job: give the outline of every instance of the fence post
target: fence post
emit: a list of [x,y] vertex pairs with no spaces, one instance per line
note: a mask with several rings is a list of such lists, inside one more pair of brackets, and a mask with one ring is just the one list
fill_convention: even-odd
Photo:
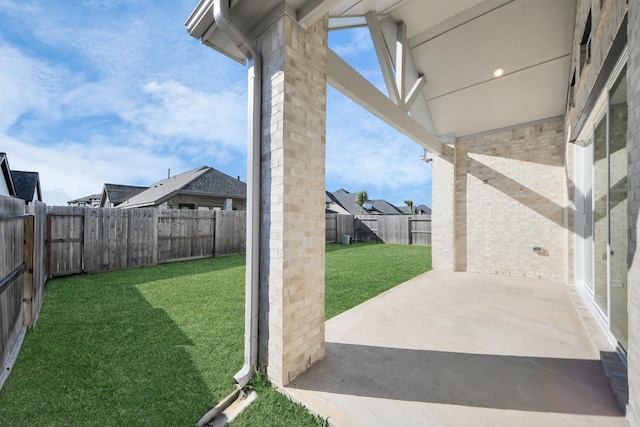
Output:
[[408,221],[408,244],[411,245],[412,243],[412,230],[413,220],[411,216],[409,216]]
[[33,279],[34,257],[34,216],[28,216],[23,220],[24,228],[24,239],[23,260],[26,266],[26,270],[23,274],[24,283],[23,288],[23,321],[26,327],[33,327]]
[[45,242],[45,262],[46,266],[45,268],[45,272],[47,279],[52,277],[51,273],[52,269],[51,267],[52,251],[52,217],[51,213],[47,209],[46,216],[46,228],[45,235],[46,233]]

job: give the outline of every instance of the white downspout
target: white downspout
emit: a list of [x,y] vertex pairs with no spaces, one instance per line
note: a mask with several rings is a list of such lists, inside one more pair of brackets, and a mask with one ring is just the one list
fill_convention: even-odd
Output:
[[222,32],[238,47],[248,60],[248,115],[247,180],[246,267],[245,290],[245,345],[244,364],[240,371],[233,376],[238,388],[205,414],[197,423],[197,427],[203,427],[216,416],[221,413],[236,400],[242,388],[246,386],[252,377],[257,367],[258,345],[258,302],[259,280],[259,232],[260,210],[260,171],[261,117],[261,57],[259,51],[231,21],[229,14],[229,0],[215,0],[213,7],[215,23]]
[[232,23],[229,14],[229,0],[215,0],[214,5],[214,18],[217,26],[241,51],[249,61],[248,76],[248,136],[247,159],[248,163],[247,188],[247,223],[245,301],[245,347],[244,364],[242,368],[234,377],[235,381],[241,388],[247,385],[257,367],[258,349],[258,303],[259,281],[259,232],[260,210],[260,155],[261,133],[261,56],[254,44]]

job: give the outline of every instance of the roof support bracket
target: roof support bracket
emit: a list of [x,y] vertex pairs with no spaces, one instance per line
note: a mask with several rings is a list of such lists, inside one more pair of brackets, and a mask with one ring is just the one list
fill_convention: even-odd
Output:
[[402,101],[394,75],[394,72],[390,60],[383,33],[377,16],[375,11],[370,11],[365,16],[367,23],[378,59],[387,89],[389,97],[396,105],[401,105]]
[[442,153],[442,144],[438,138],[415,119],[408,115],[406,111],[397,105],[348,64],[333,51],[329,49],[328,53],[327,74],[328,83],[346,96],[366,109],[396,129],[414,140],[430,151],[440,154]]
[[396,83],[397,89],[400,95],[401,102],[400,106],[404,108],[405,104],[406,90],[406,60],[408,51],[407,44],[407,28],[405,23],[401,21],[397,25],[396,51],[395,55]]
[[[403,22],[397,23],[392,19],[388,17],[378,22],[380,29],[382,30],[384,45],[388,53],[388,57],[392,60],[396,70],[396,75],[400,76],[403,82],[404,89],[400,92],[403,100],[400,104],[405,111],[410,111],[412,116],[428,130],[433,134],[437,134],[435,129],[423,90],[427,78],[418,73],[409,49],[409,44],[406,34],[406,26]],[[407,87],[412,87],[408,94],[405,91]]]

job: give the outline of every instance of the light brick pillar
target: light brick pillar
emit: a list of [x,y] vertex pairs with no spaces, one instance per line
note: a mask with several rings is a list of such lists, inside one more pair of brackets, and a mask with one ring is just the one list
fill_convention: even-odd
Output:
[[434,269],[439,269],[453,271],[455,262],[454,227],[455,170],[454,165],[454,148],[449,145],[444,145],[442,156],[434,156],[432,176],[432,263]]
[[628,418],[632,426],[640,426],[640,256],[638,245],[640,201],[640,4],[636,1],[630,1],[628,16],[628,40],[629,56],[627,69],[628,107],[627,148],[628,152],[628,187],[629,242],[628,299],[628,324],[629,332],[628,365],[629,397],[629,411]]
[[267,375],[276,385],[285,385],[325,356],[324,330],[325,200],[326,71],[328,19],[324,18],[306,31],[285,14],[258,38],[258,45],[263,57],[263,105],[262,109],[260,263],[259,365],[267,368]]

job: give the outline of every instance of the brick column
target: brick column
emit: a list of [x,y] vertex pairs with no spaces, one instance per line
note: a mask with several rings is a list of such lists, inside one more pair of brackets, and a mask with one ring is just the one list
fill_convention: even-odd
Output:
[[640,426],[640,254],[638,250],[638,223],[640,207],[640,4],[636,1],[630,1],[629,5],[628,20],[628,41],[629,55],[627,72],[628,96],[628,125],[627,132],[628,168],[628,204],[629,226],[629,244],[628,248],[630,257],[628,275],[628,324],[629,332],[628,365],[629,399],[629,411],[628,418],[632,426]]
[[455,170],[454,163],[454,147],[449,145],[444,145],[442,156],[434,156],[432,176],[432,260],[433,268],[453,271],[455,262],[454,227]]
[[258,38],[258,45],[263,57],[263,103],[262,112],[260,273],[259,346],[259,365],[267,368],[267,374],[276,385],[285,385],[324,357],[324,348],[325,184],[326,72],[328,19],[324,18],[306,31],[285,14]]

